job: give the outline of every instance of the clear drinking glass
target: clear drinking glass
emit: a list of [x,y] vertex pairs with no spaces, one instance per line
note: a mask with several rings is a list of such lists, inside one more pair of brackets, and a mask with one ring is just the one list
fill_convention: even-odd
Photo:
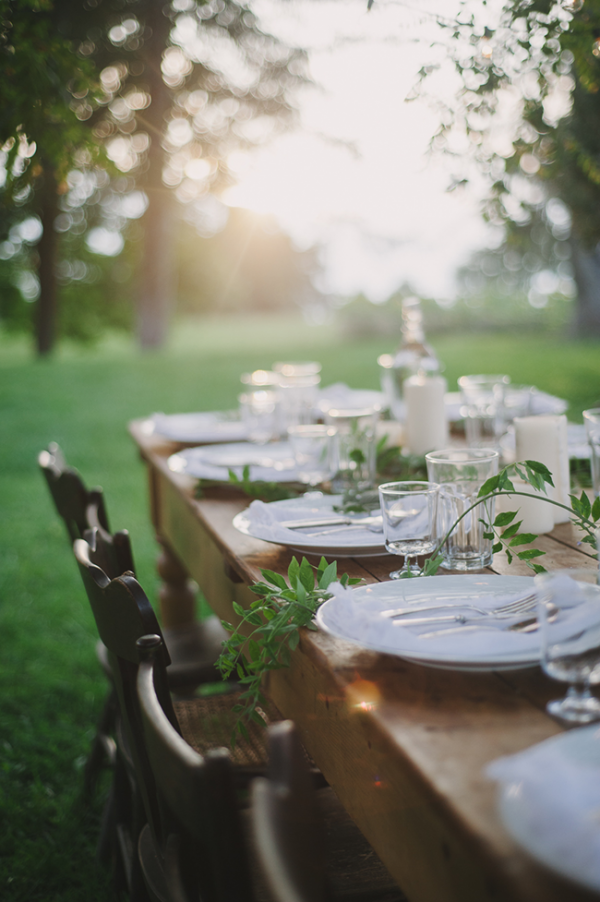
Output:
[[249,441],[259,444],[264,444],[279,437],[279,420],[278,397],[276,392],[261,389],[244,393],[239,396],[240,414],[241,421],[246,424],[247,428]]
[[497,447],[506,426],[506,414],[504,404],[505,394],[510,381],[508,376],[499,374],[489,375],[465,375],[458,379],[463,405],[461,411],[464,420],[467,443],[471,447]]
[[392,554],[404,556],[404,563],[401,569],[389,573],[391,579],[397,579],[410,572],[417,575],[421,572],[416,562],[418,556],[431,554],[437,547],[437,508],[438,486],[434,483],[422,481],[402,481],[379,485],[379,495],[386,549]]
[[552,678],[569,684],[567,695],[561,699],[551,701],[547,705],[548,712],[559,719],[572,723],[582,724],[600,719],[600,701],[591,694],[590,686],[600,683],[600,590],[598,570],[571,569],[554,571],[536,576],[535,581],[538,600],[538,614],[541,638],[541,662],[543,670]]
[[320,382],[320,374],[298,374],[286,376],[282,375],[279,387],[280,417],[281,434],[285,435],[289,427],[302,424],[308,424],[314,422],[315,417],[313,412],[318,399],[318,390]]
[[600,407],[583,411],[583,416],[588,440],[591,450],[591,461],[593,488],[595,496],[600,496]]
[[288,432],[289,439],[294,455],[299,480],[304,483],[313,486],[329,480],[333,476],[334,460],[334,445],[335,431],[333,427],[320,424],[308,424],[289,427]]
[[[434,451],[425,455],[429,481],[439,484],[438,517],[438,529],[440,540],[448,533],[454,523],[464,514],[464,516],[446,539],[442,547],[443,559],[441,566],[446,569],[465,571],[479,570],[491,564],[493,556],[492,540],[485,538],[485,533],[490,531],[494,516],[494,501],[476,504],[479,490],[487,479],[498,473],[499,455],[494,449],[469,448]],[[475,504],[474,510],[466,513]]]
[[331,483],[335,492],[361,491],[374,487],[376,471],[376,427],[379,416],[379,409],[368,407],[353,409],[329,409],[325,415],[327,424],[335,428],[336,436],[334,441],[335,453],[335,474]]

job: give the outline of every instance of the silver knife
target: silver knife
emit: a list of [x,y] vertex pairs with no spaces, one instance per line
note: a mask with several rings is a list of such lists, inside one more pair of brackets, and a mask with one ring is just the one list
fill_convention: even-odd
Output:
[[314,527],[334,525],[350,525],[363,526],[373,525],[382,521],[381,516],[357,518],[346,516],[339,516],[337,517],[318,517],[310,519],[280,521],[278,525],[285,528],[294,529],[305,527]]

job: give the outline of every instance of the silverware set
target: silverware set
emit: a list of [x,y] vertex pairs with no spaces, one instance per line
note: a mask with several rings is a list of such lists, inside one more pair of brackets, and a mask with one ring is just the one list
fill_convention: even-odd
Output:
[[[449,627],[420,634],[419,638],[425,639],[476,629],[495,629],[522,632],[535,632],[540,626],[535,612],[536,602],[536,595],[533,593],[494,608],[485,608],[467,603],[455,603],[390,609],[381,612],[381,616],[405,625],[422,625],[430,623],[454,623],[462,625]],[[461,608],[460,612],[422,617],[417,615],[424,611],[438,609],[445,612],[450,608]],[[474,612],[477,616],[477,623],[470,623],[471,618],[464,610]],[[558,608],[550,612],[549,620],[555,620],[558,614]],[[488,619],[511,621],[507,623],[488,623]]]

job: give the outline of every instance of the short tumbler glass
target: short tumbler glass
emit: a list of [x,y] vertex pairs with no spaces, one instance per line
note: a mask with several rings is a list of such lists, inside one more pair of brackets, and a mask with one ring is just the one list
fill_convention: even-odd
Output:
[[363,491],[374,487],[376,471],[376,427],[380,411],[374,407],[354,408],[330,409],[325,413],[326,423],[336,429],[336,437],[334,441],[335,451],[335,474],[332,481],[334,492]]
[[464,420],[467,443],[471,447],[497,447],[500,439],[506,429],[505,393],[510,382],[509,377],[501,374],[491,375],[482,374],[462,376],[458,380],[464,407],[461,410]]
[[336,432],[333,427],[320,424],[307,424],[288,427],[288,433],[289,441],[294,455],[299,481],[314,486],[327,481],[332,478],[334,463],[334,448],[333,444]]
[[410,573],[417,575],[421,572],[415,559],[419,556],[432,554],[437,548],[437,502],[438,486],[430,482],[420,481],[401,481],[379,485],[379,494],[386,548],[390,553],[404,557],[403,567],[390,573],[390,579],[397,579]]
[[[439,483],[438,518],[438,530],[440,541],[447,535],[441,549],[443,560],[441,566],[446,569],[465,571],[479,570],[491,564],[493,556],[493,541],[485,536],[491,529],[494,517],[494,501],[476,504],[479,490],[486,480],[498,473],[499,455],[494,449],[469,448],[434,451],[425,455],[429,481]],[[453,525],[461,517],[460,522],[450,531]]]

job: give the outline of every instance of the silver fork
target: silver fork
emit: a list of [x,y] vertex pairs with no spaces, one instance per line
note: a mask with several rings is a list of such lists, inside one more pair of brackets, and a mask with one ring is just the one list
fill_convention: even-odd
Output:
[[535,593],[531,593],[521,598],[492,609],[484,609],[471,604],[458,602],[450,604],[443,604],[403,608],[390,609],[380,612],[380,616],[387,618],[394,618],[412,614],[419,614],[424,611],[457,608],[472,610],[485,616],[492,616],[501,617],[505,615],[509,617],[531,610],[535,607],[537,597]]
[[[481,629],[495,629],[505,631],[511,631],[528,633],[537,631],[540,625],[537,617],[533,616],[505,626],[500,624],[482,623],[467,624],[462,626],[444,628],[440,630],[419,634],[418,638],[423,639],[431,638],[456,633],[462,633],[466,630]],[[557,618],[559,609],[553,606],[548,617],[548,622],[554,622]]]

